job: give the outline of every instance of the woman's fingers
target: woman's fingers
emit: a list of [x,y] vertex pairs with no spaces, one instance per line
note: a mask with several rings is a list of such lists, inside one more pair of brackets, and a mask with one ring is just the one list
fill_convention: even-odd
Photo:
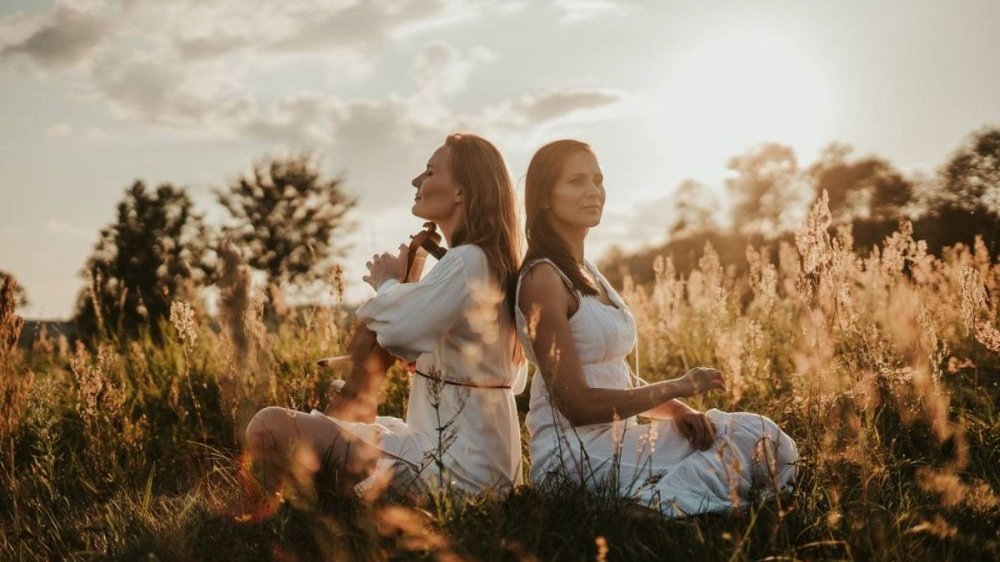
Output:
[[362,280],[377,288],[383,282],[391,278],[402,279],[405,272],[405,265],[407,261],[408,246],[402,244],[398,255],[387,252],[376,254],[365,265],[369,272]]
[[720,389],[724,389],[725,380],[721,372],[715,369],[707,368],[701,368],[704,375],[703,381],[704,381],[706,391]]

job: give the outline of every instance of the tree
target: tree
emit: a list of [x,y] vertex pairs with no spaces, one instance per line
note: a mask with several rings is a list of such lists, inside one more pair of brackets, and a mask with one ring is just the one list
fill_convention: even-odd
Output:
[[802,174],[798,166],[795,154],[791,147],[774,143],[765,143],[729,160],[728,167],[734,174],[725,182],[735,201],[732,211],[734,229],[740,233],[771,239],[797,224],[795,214],[804,201]]
[[809,168],[813,186],[815,202],[823,191],[827,191],[830,210],[836,225],[860,220],[875,221],[889,221],[895,223],[906,215],[907,207],[913,201],[914,185],[886,160],[873,156],[850,160],[851,147],[836,142],[827,148],[816,163]]
[[19,284],[14,276],[6,271],[0,270],[0,283],[4,283],[9,278],[13,292],[11,295],[13,299],[14,306],[18,308],[26,307],[29,303],[27,294],[23,287]]
[[0,270],[0,362],[5,361],[18,343],[24,323],[23,318],[16,314],[19,299],[17,283],[14,277]]
[[713,215],[718,203],[712,195],[710,190],[702,183],[692,179],[687,179],[680,183],[672,198],[676,217],[669,229],[669,239],[677,239],[687,237],[702,232],[715,230],[717,227]]
[[87,285],[78,298],[76,324],[81,334],[92,336],[100,334],[133,337],[145,326],[156,339],[160,337],[160,321],[168,317],[170,304],[175,298],[194,299],[194,288],[212,273],[210,232],[199,215],[194,214],[192,201],[183,189],[167,184],[161,185],[154,191],[148,190],[142,181],[136,181],[125,193],[123,200],[118,204],[116,220],[100,231],[100,238],[83,272]]
[[964,144],[953,155],[950,161],[945,164],[940,173],[943,191],[943,201],[949,206],[962,210],[987,213],[1000,219],[1000,128],[984,128],[970,135]]
[[932,250],[960,242],[971,245],[977,235],[982,237],[991,255],[996,256],[1000,251],[1000,127],[982,129],[971,134],[939,171],[937,180],[938,188],[929,198],[927,215],[915,225],[915,234],[927,239]]
[[342,255],[345,247],[335,245],[332,236],[353,228],[346,215],[357,202],[345,193],[340,178],[321,179],[317,164],[307,155],[298,155],[255,163],[252,174],[241,177],[226,189],[217,191],[218,201],[230,212],[236,223],[225,230],[227,237],[242,244],[249,267],[265,273],[273,295],[278,286],[285,283],[295,285],[314,280],[322,273],[317,267],[330,258]]

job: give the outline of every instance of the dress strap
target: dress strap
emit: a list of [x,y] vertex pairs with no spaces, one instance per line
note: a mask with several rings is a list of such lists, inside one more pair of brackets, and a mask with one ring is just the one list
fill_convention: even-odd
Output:
[[579,292],[567,275],[549,258],[536,258],[525,265],[522,270],[519,277],[523,277],[529,270],[539,263],[546,262],[552,266],[572,293],[579,295]]

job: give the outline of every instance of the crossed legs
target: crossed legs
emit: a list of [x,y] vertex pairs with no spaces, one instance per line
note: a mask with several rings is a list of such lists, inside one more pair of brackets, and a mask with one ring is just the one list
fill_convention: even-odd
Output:
[[324,413],[345,421],[373,423],[377,415],[378,397],[388,369],[396,360],[378,344],[375,334],[364,325],[359,324],[349,346],[351,368],[339,393],[333,395]]
[[[344,430],[338,423],[323,416],[316,416],[279,407],[268,407],[257,412],[246,428],[246,442],[247,450],[254,462],[264,470],[268,488],[277,488],[290,478],[300,483],[310,482],[325,461],[335,463],[354,480],[360,480],[369,474],[382,454],[379,449]],[[341,392],[334,394],[325,414],[347,422],[374,423],[377,412],[378,396],[387,371],[394,361],[393,357],[378,345],[374,332],[362,324],[358,326],[350,345],[351,367]]]
[[324,417],[279,407],[267,407],[258,412],[251,420],[246,430],[247,452],[264,472],[264,484],[270,489],[279,489],[283,483],[290,481],[297,485],[310,485],[325,462],[336,463],[348,478],[346,482],[353,483],[364,479],[382,456],[381,450],[344,430],[334,421]]

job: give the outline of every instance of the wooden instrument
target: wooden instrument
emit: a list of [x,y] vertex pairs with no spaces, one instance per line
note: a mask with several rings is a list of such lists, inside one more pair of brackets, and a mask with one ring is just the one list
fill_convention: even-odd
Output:
[[[441,259],[448,251],[440,246],[441,236],[437,231],[435,222],[426,222],[423,229],[410,237],[410,242],[408,246],[406,269],[402,283],[419,282],[428,253],[437,259]],[[318,359],[317,365],[324,367],[332,367],[354,363],[356,369],[359,358],[363,362],[378,344],[373,333],[363,326],[359,326],[350,345],[351,354]]]

